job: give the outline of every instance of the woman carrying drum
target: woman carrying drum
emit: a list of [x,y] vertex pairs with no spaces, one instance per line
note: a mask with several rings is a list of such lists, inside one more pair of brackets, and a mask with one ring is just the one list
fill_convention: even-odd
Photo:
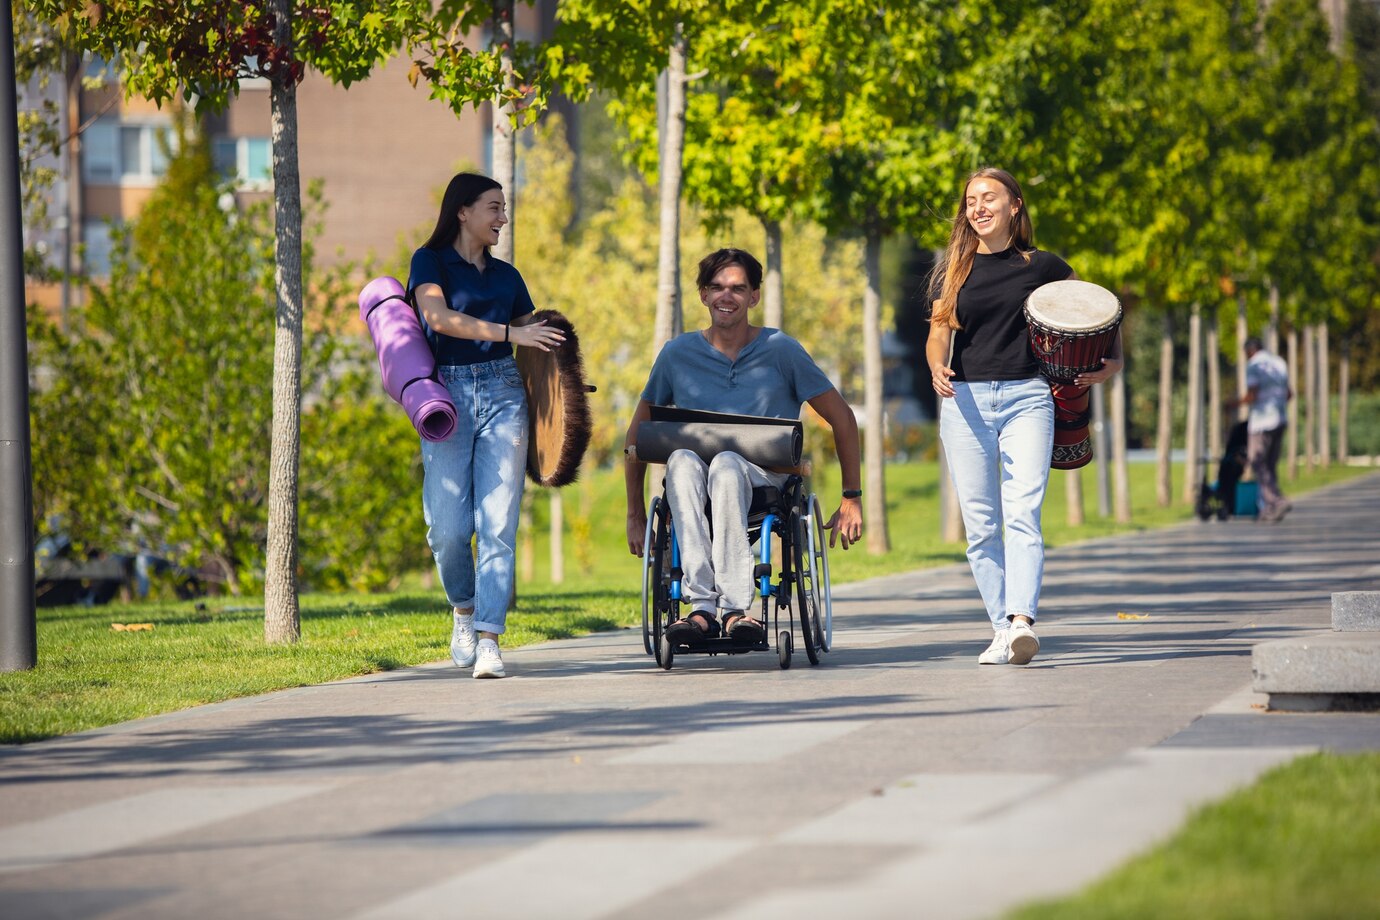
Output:
[[[1045,560],[1040,517],[1051,465],[1055,417],[1051,390],[1031,349],[1023,307],[1029,294],[1045,283],[1076,277],[1064,259],[1034,247],[1032,224],[1017,180],[1003,169],[982,168],[966,180],[944,258],[936,266],[930,289],[936,293],[926,351],[934,389],[940,398],[940,432],[968,536],[967,555],[996,636],[979,658],[979,664],[1027,664],[1040,649],[1034,630]],[[1119,332],[1098,369],[1080,373],[1074,383],[1086,387],[1113,377],[1123,365]]]

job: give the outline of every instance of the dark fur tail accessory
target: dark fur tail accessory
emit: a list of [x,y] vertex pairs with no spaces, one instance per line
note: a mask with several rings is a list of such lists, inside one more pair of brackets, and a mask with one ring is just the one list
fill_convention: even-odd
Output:
[[578,337],[571,323],[559,311],[543,310],[533,314],[533,322],[541,322],[564,333],[565,341],[549,353],[532,348],[516,348],[517,360],[527,391],[529,407],[529,440],[527,472],[533,482],[548,487],[565,486],[575,481],[592,435],[593,424],[587,394],[596,388],[586,384]]

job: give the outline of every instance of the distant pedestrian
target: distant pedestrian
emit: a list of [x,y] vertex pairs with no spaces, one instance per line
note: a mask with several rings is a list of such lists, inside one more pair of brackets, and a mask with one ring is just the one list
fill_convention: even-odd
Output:
[[440,382],[446,387],[459,415],[455,432],[443,442],[422,441],[424,518],[442,586],[454,611],[450,656],[458,667],[474,667],[475,678],[502,678],[506,674],[496,640],[504,631],[513,582],[515,540],[527,450],[528,410],[525,391],[513,353],[514,344],[549,351],[565,339],[561,331],[531,321],[534,306],[522,277],[513,266],[489,254],[507,220],[502,185],[486,176],[461,172],[448,183],[434,233],[412,257],[409,284],[434,353]]
[[1289,385],[1287,364],[1282,358],[1264,349],[1262,341],[1255,336],[1244,342],[1244,351],[1247,358],[1246,373],[1247,391],[1233,404],[1248,406],[1247,429],[1247,461],[1257,484],[1259,519],[1266,522],[1278,522],[1292,507],[1292,503],[1281,494],[1278,483],[1277,469],[1281,447],[1287,424],[1286,407],[1293,394]]
[[[1027,664],[1040,649],[1033,627],[1037,616],[1044,560],[1040,514],[1051,467],[1055,411],[1049,382],[1043,377],[1032,349],[1022,307],[1030,293],[1046,283],[1077,277],[1064,259],[1033,247],[1033,226],[1018,182],[1005,170],[984,167],[966,180],[946,252],[933,274],[934,302],[926,353],[935,392],[940,396],[940,433],[967,531],[967,556],[995,634],[990,646],[978,657],[979,664]],[[1119,332],[1101,368],[1078,375],[1076,385],[1087,386],[1112,378],[1122,366]]]

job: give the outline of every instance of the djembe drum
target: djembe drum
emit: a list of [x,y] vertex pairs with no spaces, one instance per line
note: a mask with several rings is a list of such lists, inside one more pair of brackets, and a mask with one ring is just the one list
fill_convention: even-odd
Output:
[[1121,303],[1112,292],[1092,283],[1071,279],[1044,284],[1030,294],[1024,307],[1032,350],[1043,374],[1050,380],[1054,406],[1054,438],[1051,467],[1055,469],[1069,470],[1081,468],[1092,460],[1091,440],[1088,430],[1091,419],[1088,388],[1074,383],[1079,374],[1099,369],[1115,340],[1122,317]]

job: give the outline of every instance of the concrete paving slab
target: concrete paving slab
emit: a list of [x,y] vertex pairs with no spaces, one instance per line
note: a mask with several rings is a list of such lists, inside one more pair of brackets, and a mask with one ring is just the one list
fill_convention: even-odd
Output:
[[[995,795],[993,809],[936,840],[916,855],[893,862],[871,876],[832,886],[764,896],[715,915],[723,920],[761,920],[793,916],[845,916],[861,913],[875,919],[912,920],[916,917],[985,918],[1024,901],[1053,896],[1084,885],[1171,834],[1194,809],[1254,780],[1265,769],[1291,760],[1304,750],[1268,748],[1230,751],[1144,751],[1053,790],[1035,783],[1025,788],[1026,800],[1011,802],[1008,796]],[[865,891],[865,907],[860,907],[860,891]]]
[[1332,596],[1332,628],[1337,631],[1380,631],[1380,591],[1358,591],[1356,592],[1335,592]]
[[[1380,544],[1380,474],[1299,497],[1283,524],[1198,522],[1050,551],[1039,627],[1043,651],[1029,667],[978,667],[991,632],[965,564],[840,586],[835,599],[836,648],[820,667],[778,668],[773,654],[682,659],[664,673],[643,652],[639,630],[622,630],[507,652],[509,680],[480,682],[444,663],[204,707],[0,752],[0,846],[26,866],[0,873],[0,914],[152,920],[507,914],[524,917],[677,918],[787,916],[991,916],[1034,895],[1070,891],[1170,833],[1187,812],[1305,750],[1380,750],[1380,716],[1268,713],[1250,684],[1253,647],[1329,630],[1332,591],[1375,591]],[[1014,841],[1034,852],[1029,877],[991,886],[987,868]],[[93,846],[69,831],[93,820],[111,831]],[[306,790],[265,804],[237,797],[273,788]],[[629,559],[630,611],[640,569]],[[223,803],[204,790],[227,789]]]
[[5,827],[0,840],[0,872],[20,872],[98,855],[270,807],[319,791],[322,786],[287,786],[273,785],[228,787],[223,785],[159,790],[60,813],[45,819]]

